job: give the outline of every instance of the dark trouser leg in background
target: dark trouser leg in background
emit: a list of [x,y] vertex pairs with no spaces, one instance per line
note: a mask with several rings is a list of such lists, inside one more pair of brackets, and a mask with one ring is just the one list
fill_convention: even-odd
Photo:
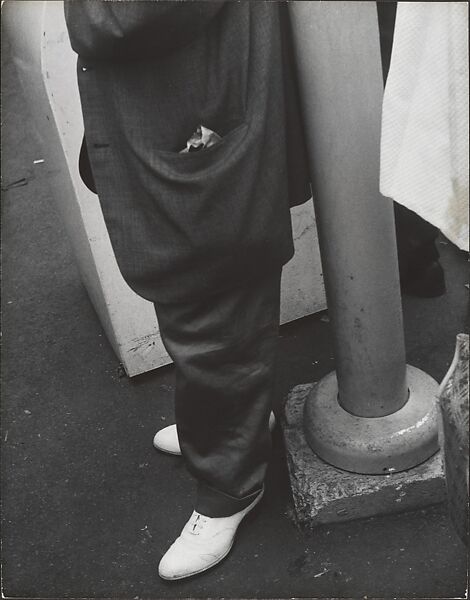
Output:
[[416,214],[396,202],[394,206],[401,287],[404,292],[419,296],[437,296],[446,292],[444,273],[442,267],[438,261],[439,255],[436,244],[438,229],[431,225]]
[[[436,244],[438,229],[402,205],[394,203],[398,255],[401,285],[404,292],[422,296],[435,296],[443,294],[445,290],[444,272],[438,261],[439,255]],[[377,2],[383,75],[385,83],[390,66],[397,5],[397,2]]]
[[155,304],[163,341],[176,366],[175,412],[180,446],[188,468],[198,481],[198,496],[195,510],[204,515],[212,517],[228,516],[242,510],[251,503],[262,487],[271,447],[271,440],[268,422],[273,403],[275,366],[279,324],[280,298],[280,269],[246,285],[199,301],[175,304]]

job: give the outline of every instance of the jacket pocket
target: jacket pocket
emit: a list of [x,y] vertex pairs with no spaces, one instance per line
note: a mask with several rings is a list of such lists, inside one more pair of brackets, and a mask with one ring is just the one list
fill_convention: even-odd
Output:
[[154,150],[146,163],[139,161],[136,165],[140,187],[149,209],[145,211],[149,219],[148,226],[161,246],[172,247],[176,260],[187,260],[189,256],[210,257],[211,262],[218,256],[235,254],[244,246],[260,236],[259,228],[266,211],[265,203],[269,198],[257,198],[255,192],[259,175],[259,132],[245,121],[227,134],[215,145],[195,152],[183,153]]
[[248,129],[248,123],[243,123],[225,135],[215,144],[207,148],[185,153],[161,150],[155,150],[152,154],[152,167],[155,168],[157,177],[161,176],[164,180],[175,184],[182,183],[188,184],[202,176],[210,176],[211,180],[224,171],[228,173],[240,157],[240,153],[245,153]]

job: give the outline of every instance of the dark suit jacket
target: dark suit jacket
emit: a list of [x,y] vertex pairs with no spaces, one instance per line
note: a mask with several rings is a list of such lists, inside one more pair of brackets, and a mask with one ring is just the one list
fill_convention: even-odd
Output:
[[[293,253],[289,206],[303,202],[310,196],[286,18],[286,6],[276,2],[219,2],[209,1],[163,2],[73,0],[64,5],[72,47],[79,54],[78,77],[90,163],[115,254],[123,276],[136,292],[154,302],[178,302],[227,290],[287,262]],[[200,123],[221,134],[223,140],[211,148],[188,154],[178,153]]]

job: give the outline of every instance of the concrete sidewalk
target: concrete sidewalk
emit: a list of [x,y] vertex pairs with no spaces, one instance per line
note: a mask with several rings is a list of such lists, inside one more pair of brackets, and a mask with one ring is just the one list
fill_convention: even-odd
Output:
[[[274,450],[268,476],[266,497],[256,514],[241,529],[231,555],[215,569],[199,577],[177,583],[162,582],[157,575],[157,563],[191,512],[193,485],[179,459],[158,454],[151,445],[155,430],[172,422],[173,370],[172,366],[129,380],[123,375],[82,286],[47,183],[55,165],[32,164],[42,156],[5,42],[2,54],[3,130],[3,332],[2,389],[3,595],[18,598],[282,598],[303,597],[448,598],[466,596],[466,552],[450,527],[444,506],[434,506],[421,511],[320,528],[310,535],[297,530],[291,521],[291,500],[280,431],[274,433]],[[456,333],[466,330],[466,256],[444,241],[440,244],[449,292],[442,298],[426,300],[404,298],[408,361],[441,380],[452,359]],[[334,368],[328,324],[315,315],[282,328],[281,357],[278,385],[280,399],[296,384],[315,381]]]

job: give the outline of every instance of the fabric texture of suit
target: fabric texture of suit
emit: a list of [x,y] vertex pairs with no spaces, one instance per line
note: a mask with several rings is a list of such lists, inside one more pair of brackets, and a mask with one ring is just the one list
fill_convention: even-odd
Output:
[[156,305],[162,339],[176,366],[175,397],[175,410],[179,441],[187,468],[197,481],[197,495],[195,509],[202,514],[213,517],[228,516],[248,506],[262,487],[271,449],[271,438],[268,425],[270,411],[275,403],[275,376],[279,323],[281,269],[264,274],[256,281],[200,300],[185,303]]
[[[270,452],[269,415],[273,405],[275,361],[279,322],[281,266],[294,254],[289,207],[307,200],[310,195],[285,5],[275,2],[86,2],[76,0],[66,3],[66,17],[72,45],[79,55],[78,73],[86,136],[80,167],[90,188],[96,187],[121,273],[135,291],[155,303],[162,339],[176,366],[175,409],[180,446],[188,468],[199,484],[195,510],[211,517],[227,516],[243,509],[261,489]],[[179,153],[199,124],[216,131],[222,138],[215,146],[192,153]]]
[[[272,2],[93,2],[71,1],[64,6],[72,46],[79,55],[78,74],[88,152],[94,179],[115,253],[124,278],[137,293],[154,302],[177,302],[205,296],[238,286],[289,261],[293,253],[289,207],[307,200],[310,195],[290,46],[284,17],[285,5]],[[217,145],[191,154],[179,153],[200,123],[217,132],[223,138]]]

